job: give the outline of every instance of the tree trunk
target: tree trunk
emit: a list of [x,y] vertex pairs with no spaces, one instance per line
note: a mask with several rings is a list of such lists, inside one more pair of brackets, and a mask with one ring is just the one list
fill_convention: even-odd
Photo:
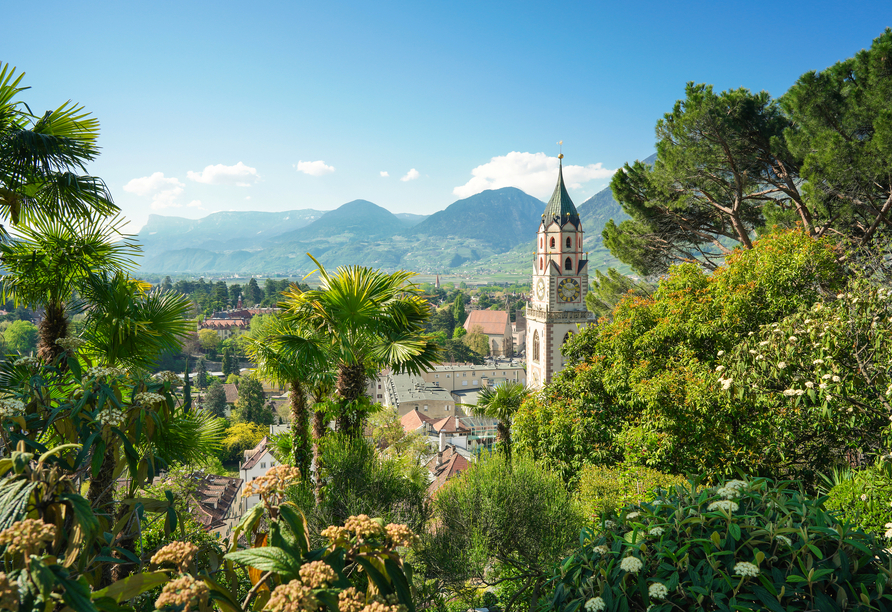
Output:
[[300,380],[292,380],[290,384],[291,423],[292,443],[292,457],[293,465],[299,469],[303,479],[307,480],[310,476],[311,453],[309,435],[309,418],[306,395]]
[[[130,521],[124,525],[122,533],[115,544],[116,547],[131,552],[136,556],[136,539],[137,535],[132,523],[136,517],[132,516]],[[115,549],[112,556],[121,561],[125,561],[125,563],[112,566],[111,571],[111,581],[116,582],[125,578],[131,574],[135,568],[133,563],[126,560],[125,555]],[[130,508],[126,505],[122,504],[117,510],[115,517],[115,524],[122,520]]]
[[[114,474],[116,463],[113,444],[108,442],[97,476],[91,478],[87,494],[87,498],[92,508],[99,514],[106,514],[109,522],[109,530],[113,526],[115,518],[114,499]],[[107,586],[113,581],[112,564],[104,563],[102,571],[102,575],[100,579],[100,588]]]
[[[40,322],[39,329],[38,357],[48,366],[67,351],[57,344],[56,340],[68,337],[68,321],[63,303],[51,303],[46,306],[44,317]],[[63,369],[68,366],[64,361],[59,364]]]
[[314,412],[313,427],[313,456],[315,467],[315,490],[317,503],[323,502],[323,484],[321,476],[321,450],[320,445],[325,434],[327,426],[325,414],[321,409]]
[[497,436],[496,440],[499,450],[503,453],[510,464],[511,453],[510,424],[500,420],[497,425]]
[[[365,369],[362,364],[349,365],[341,363],[338,368],[336,390],[343,404],[351,404],[360,398],[365,390],[366,380]],[[337,418],[337,425],[338,431],[345,433],[351,437],[357,437],[361,435],[363,428],[363,417],[352,408],[342,405],[341,411]]]

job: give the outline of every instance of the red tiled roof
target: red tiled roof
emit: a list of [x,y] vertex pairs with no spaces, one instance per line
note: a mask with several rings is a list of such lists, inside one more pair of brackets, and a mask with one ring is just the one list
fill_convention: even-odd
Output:
[[489,335],[505,335],[506,329],[510,329],[510,319],[508,313],[503,311],[479,310],[475,310],[470,312],[468,317],[464,324],[464,329],[470,333],[476,325],[483,328],[483,333]]
[[203,321],[199,326],[204,329],[222,329],[241,328],[249,326],[249,321],[245,319],[210,319]]
[[255,448],[249,451],[248,457],[241,468],[245,470],[253,468],[267,451],[268,437],[264,436]]
[[433,423],[434,420],[424,415],[416,408],[404,415],[400,419],[403,429],[408,433],[418,429],[427,423]]
[[449,416],[436,421],[432,425],[433,429],[438,433],[442,431],[447,432],[471,431],[454,416]]
[[428,487],[428,494],[434,496],[439,489],[450,479],[458,475],[462,472],[468,470],[468,461],[461,455],[457,451],[454,445],[450,445],[435,457],[427,464],[434,477],[434,479]]

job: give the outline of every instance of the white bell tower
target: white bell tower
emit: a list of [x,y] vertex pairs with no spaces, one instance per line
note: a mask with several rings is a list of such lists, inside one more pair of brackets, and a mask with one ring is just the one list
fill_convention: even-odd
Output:
[[583,325],[589,322],[590,316],[585,303],[588,286],[587,256],[583,253],[583,231],[578,213],[564,185],[562,174],[562,160],[556,187],[547,205],[538,229],[536,254],[533,271],[531,300],[526,309],[527,329],[527,384],[534,389],[543,388],[564,365],[564,358],[561,352],[562,344]]

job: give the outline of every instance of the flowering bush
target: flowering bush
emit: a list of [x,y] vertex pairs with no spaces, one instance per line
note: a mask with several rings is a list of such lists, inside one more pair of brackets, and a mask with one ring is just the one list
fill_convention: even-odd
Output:
[[730,481],[719,487],[703,488],[694,481],[648,503],[627,507],[581,534],[582,548],[564,561],[553,579],[553,608],[560,611],[635,610],[656,612],[674,610],[786,610],[892,609],[892,594],[885,588],[892,575],[892,559],[878,540],[824,510],[820,502],[791,489],[789,481],[775,485],[768,479]]

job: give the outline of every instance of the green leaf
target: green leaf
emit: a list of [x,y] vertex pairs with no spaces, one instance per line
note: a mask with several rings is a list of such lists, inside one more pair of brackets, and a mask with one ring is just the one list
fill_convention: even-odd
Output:
[[279,506],[279,511],[281,519],[285,522],[292,533],[295,537],[301,553],[303,555],[307,554],[309,547],[309,543],[305,516],[299,508],[292,502],[285,502]]
[[740,540],[741,535],[741,531],[739,525],[735,523],[730,523],[728,527],[730,535],[735,542]]
[[394,592],[393,586],[386,576],[379,571],[368,557],[361,555],[357,557],[357,563],[362,566],[368,575],[370,580],[378,587],[379,592],[383,595],[389,595]]
[[109,597],[117,603],[129,600],[168,581],[170,577],[166,571],[138,573],[118,581],[103,589],[92,593],[93,600],[103,597]]
[[415,608],[411,593],[409,584],[403,572],[392,558],[388,557],[384,560],[385,569],[394,586],[401,603],[406,606],[409,612],[415,612]]
[[283,581],[289,581],[297,576],[300,566],[299,560],[295,559],[285,551],[276,547],[262,547],[228,553],[225,559],[264,571],[270,571],[280,574]]
[[59,496],[63,501],[67,501],[71,505],[78,523],[85,530],[88,540],[99,528],[99,522],[88,501],[80,495],[72,493],[63,493]]

